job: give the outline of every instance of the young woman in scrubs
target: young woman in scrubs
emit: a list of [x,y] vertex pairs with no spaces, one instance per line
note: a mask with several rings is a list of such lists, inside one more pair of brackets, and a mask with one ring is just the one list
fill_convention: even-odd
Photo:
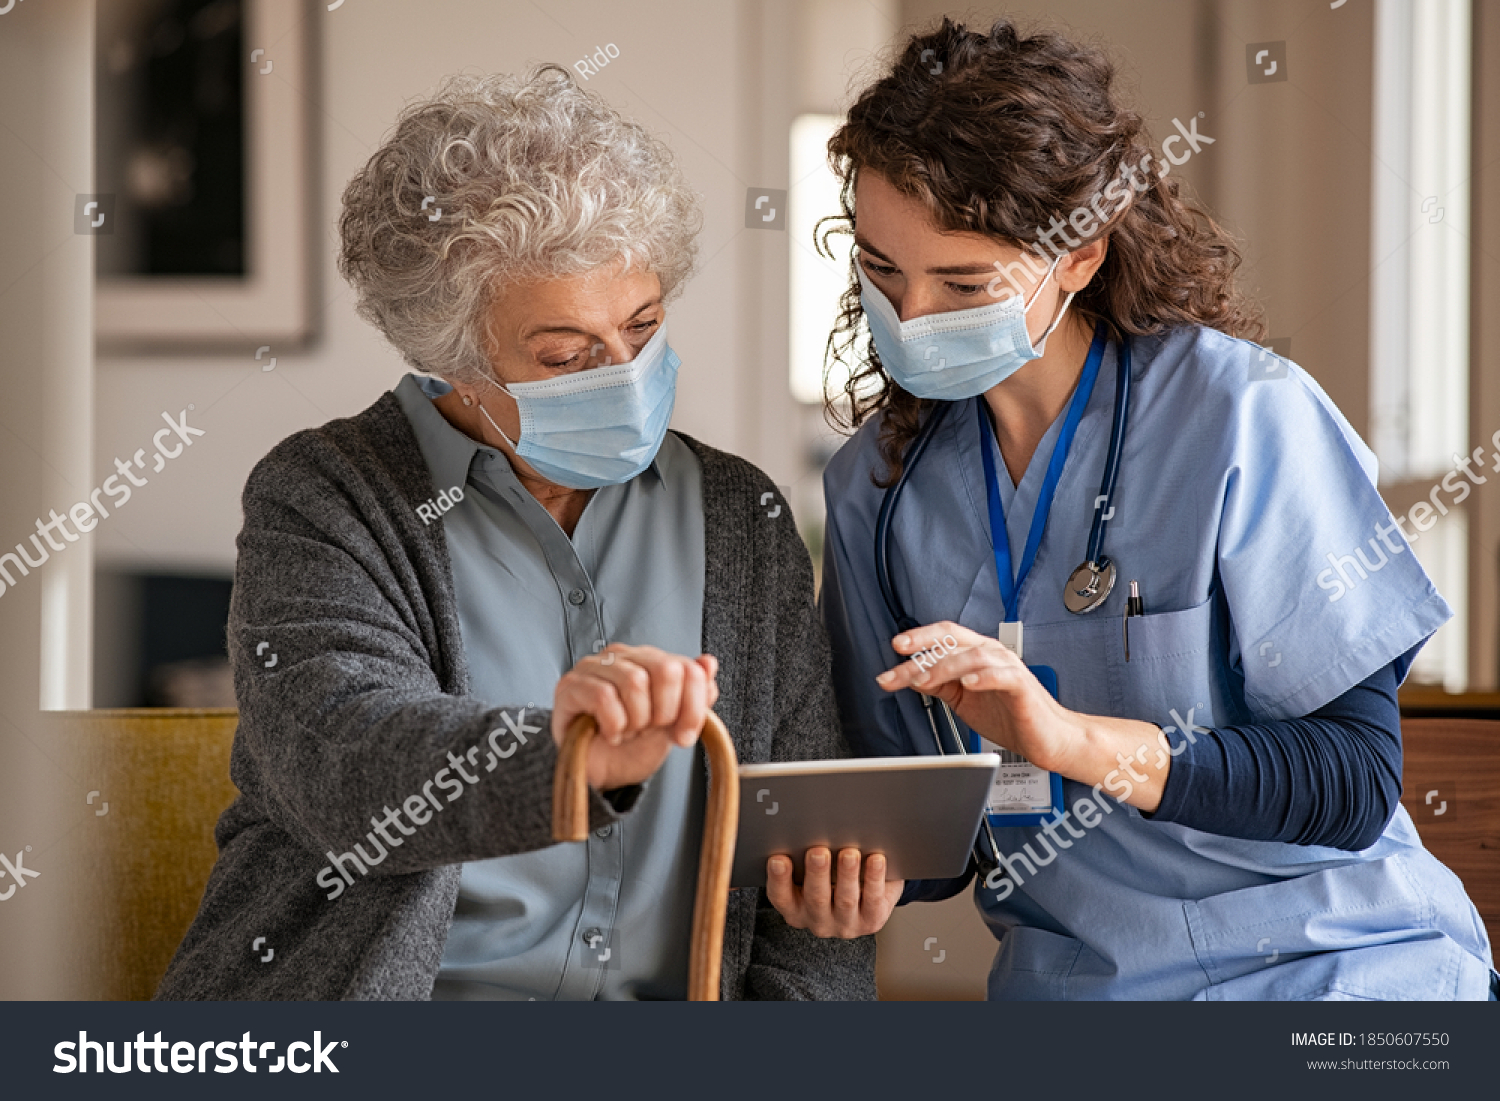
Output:
[[[937,753],[919,692],[947,703],[968,730],[1063,777],[1062,814],[1043,825],[994,828],[999,867],[974,865],[963,881],[907,883],[903,900],[948,898],[974,880],[976,903],[1000,944],[988,981],[991,999],[1487,999],[1493,984],[1491,950],[1482,924],[1458,879],[1425,850],[1400,799],[1401,750],[1396,691],[1419,648],[1452,613],[1416,561],[1377,492],[1375,458],[1309,374],[1251,342],[1262,334],[1261,314],[1234,286],[1239,254],[1222,229],[1183,199],[1169,164],[1151,152],[1140,117],[1116,103],[1105,58],[1050,34],[1022,37],[1006,22],[983,34],[948,23],[908,42],[888,74],[863,93],[829,146],[843,183],[843,225],[855,233],[855,276],[832,348],[866,358],[845,391],[856,432],[829,465],[822,603],[849,740],[860,755]],[[876,558],[877,516],[923,425],[941,416],[889,522],[889,568],[897,602],[918,626],[903,631],[882,592]],[[1115,487],[1101,489],[1125,347],[1131,386]],[[1119,580],[1090,590],[1086,559],[1096,508],[1109,510],[1102,551]],[[1193,123],[1169,154],[1208,145]],[[1021,621],[1023,658],[996,638]],[[1070,584],[1092,608],[1075,614],[1063,602]],[[1056,699],[1032,668],[1056,671]]]

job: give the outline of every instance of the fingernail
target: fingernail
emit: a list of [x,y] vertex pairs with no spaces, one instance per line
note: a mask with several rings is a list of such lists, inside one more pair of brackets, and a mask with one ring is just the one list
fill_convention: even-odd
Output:
[[973,673],[964,675],[961,679],[961,683],[967,686],[972,686],[977,684],[979,678],[977,674]]
[[893,646],[903,648],[909,646],[911,642],[910,636],[906,634],[900,634],[893,641]]
[[871,864],[872,870],[878,874],[883,874],[886,864],[884,856],[878,854],[871,857]]
[[918,671],[912,676],[912,681],[918,684],[925,683],[929,678],[928,672],[924,669]]
[[845,852],[840,856],[841,864],[846,867],[857,867],[859,857],[855,854],[850,852]]
[[887,684],[895,679],[895,672],[889,670],[878,675],[876,679],[878,683]]
[[827,862],[827,853],[818,852],[813,854],[808,857],[808,863],[816,867],[821,868],[825,866]]

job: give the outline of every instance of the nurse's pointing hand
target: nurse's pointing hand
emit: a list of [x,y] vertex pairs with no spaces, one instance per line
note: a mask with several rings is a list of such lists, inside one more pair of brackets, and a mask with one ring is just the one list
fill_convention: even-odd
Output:
[[875,679],[889,693],[909,687],[943,701],[981,736],[1023,756],[1036,766],[1090,786],[1102,785],[1119,799],[1149,813],[1159,807],[1170,768],[1171,755],[1155,751],[1165,742],[1162,728],[1143,721],[1080,713],[1061,706],[1013,651],[996,640],[950,622],[942,622],[906,632],[891,640],[895,653],[911,657]]
[[902,893],[904,880],[885,880],[886,864],[884,855],[876,853],[864,859],[862,874],[860,850],[846,847],[839,852],[836,867],[826,846],[807,849],[804,861],[804,879],[800,886],[793,882],[791,859],[775,855],[768,860],[767,894],[772,903],[791,927],[807,929],[818,936],[848,939],[873,934],[884,926]]
[[1041,768],[1066,774],[1067,756],[1083,733],[1076,714],[1060,705],[1010,648],[993,639],[946,620],[895,636],[891,645],[898,655],[909,655],[909,659],[876,678],[880,687],[891,693],[908,687],[946,702],[972,729],[992,741],[1022,755]]

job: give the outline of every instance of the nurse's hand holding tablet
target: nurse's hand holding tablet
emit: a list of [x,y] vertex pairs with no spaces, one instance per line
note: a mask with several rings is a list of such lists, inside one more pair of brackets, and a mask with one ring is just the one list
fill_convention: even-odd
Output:
[[[1025,758],[1037,767],[1089,786],[1101,784],[1143,745],[1155,747],[1161,732],[1156,725],[1142,721],[1084,714],[1061,706],[1009,646],[960,625],[946,621],[899,634],[890,642],[897,655],[946,654],[934,662],[907,660],[875,678],[880,687],[891,693],[910,688],[943,701],[977,734]],[[1148,779],[1132,785],[1125,802],[1149,813],[1158,807],[1170,765],[1169,757],[1162,768],[1141,769]]]

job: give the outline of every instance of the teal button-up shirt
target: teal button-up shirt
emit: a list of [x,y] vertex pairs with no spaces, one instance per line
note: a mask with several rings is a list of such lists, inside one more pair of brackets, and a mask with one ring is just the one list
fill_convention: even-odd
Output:
[[[500,706],[527,703],[550,708],[555,683],[575,663],[612,642],[649,646],[693,657],[701,652],[705,568],[701,468],[683,441],[669,433],[652,466],[628,483],[596,490],[570,539],[519,482],[504,455],[456,430],[431,403],[450,388],[442,381],[408,374],[394,391],[417,437],[438,493],[428,521],[444,524],[473,695]],[[675,748],[625,818],[578,843],[464,864],[457,906],[433,995],[434,999],[618,999],[686,997],[690,924],[707,776],[700,750]]]

